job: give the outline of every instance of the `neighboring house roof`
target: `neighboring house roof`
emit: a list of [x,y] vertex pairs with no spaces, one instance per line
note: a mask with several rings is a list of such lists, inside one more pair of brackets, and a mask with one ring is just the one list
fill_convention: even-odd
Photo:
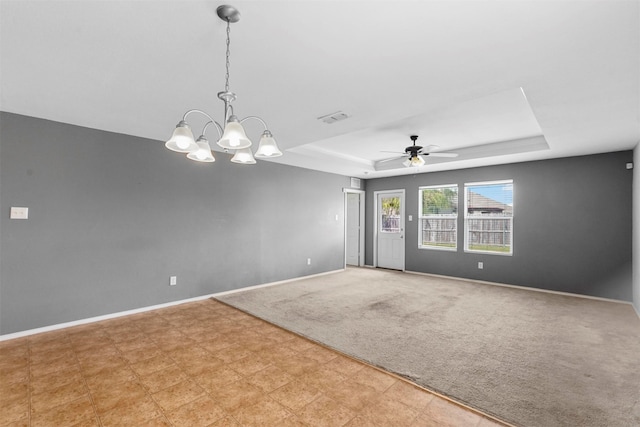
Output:
[[485,212],[489,213],[493,212],[500,213],[512,213],[513,207],[509,205],[505,204],[471,191],[468,191],[467,198],[468,196],[467,204],[467,208],[468,212]]

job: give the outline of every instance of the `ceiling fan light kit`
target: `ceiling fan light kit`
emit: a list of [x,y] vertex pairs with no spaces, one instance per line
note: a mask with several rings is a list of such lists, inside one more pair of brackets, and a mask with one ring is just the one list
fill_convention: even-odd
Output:
[[403,162],[403,166],[408,167],[419,167],[424,165],[425,161],[423,157],[419,155],[416,155],[411,157]]
[[[222,5],[217,8],[217,14],[219,18],[227,23],[226,30],[226,63],[225,90],[218,93],[218,97],[224,104],[224,127],[204,111],[197,109],[192,109],[186,112],[176,127],[171,137],[165,144],[167,149],[180,153],[187,154],[188,159],[200,162],[211,162],[215,161],[209,142],[205,135],[210,125],[214,125],[218,133],[219,138],[216,143],[226,152],[235,151],[231,161],[240,164],[256,164],[255,158],[265,158],[283,156],[276,142],[265,121],[256,116],[249,116],[239,120],[234,113],[232,102],[236,100],[236,94],[229,90],[230,44],[230,24],[240,21],[240,12],[232,6]],[[247,136],[242,125],[246,120],[255,120],[260,122],[264,128],[255,157],[251,150],[252,142]],[[187,117],[194,113],[198,113],[208,119],[199,138],[195,140],[190,126],[187,122]]]

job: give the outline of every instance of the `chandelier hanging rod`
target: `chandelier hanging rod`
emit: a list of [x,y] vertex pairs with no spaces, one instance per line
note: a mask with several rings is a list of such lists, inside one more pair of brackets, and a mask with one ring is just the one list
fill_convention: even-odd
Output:
[[[209,126],[214,123],[219,135],[217,143],[226,152],[232,149],[235,153],[231,161],[236,163],[249,164],[257,163],[250,148],[252,144],[251,140],[246,136],[242,123],[251,119],[258,120],[264,126],[258,149],[255,154],[256,158],[277,157],[282,155],[273,136],[264,120],[257,116],[248,116],[239,121],[235,114],[232,103],[237,99],[236,94],[229,91],[230,63],[230,24],[240,21],[240,12],[232,6],[222,5],[217,8],[217,14],[219,18],[227,23],[226,33],[225,90],[218,93],[218,98],[224,102],[224,126],[219,123],[207,113],[199,109],[188,110],[176,127],[171,138],[165,144],[166,148],[179,153],[185,153],[189,159],[202,162],[215,162],[208,140],[205,135]],[[190,126],[187,121],[187,117],[194,113],[200,113],[210,120],[205,125],[200,136],[195,140]]]

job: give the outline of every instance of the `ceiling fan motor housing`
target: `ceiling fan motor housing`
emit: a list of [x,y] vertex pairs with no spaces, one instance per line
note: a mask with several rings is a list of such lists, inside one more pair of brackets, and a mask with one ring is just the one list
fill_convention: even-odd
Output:
[[422,149],[423,148],[422,146],[418,146],[416,145],[416,141],[419,137],[416,135],[411,135],[410,138],[413,142],[413,145],[405,148],[405,152],[411,156],[409,157],[413,157],[418,155]]

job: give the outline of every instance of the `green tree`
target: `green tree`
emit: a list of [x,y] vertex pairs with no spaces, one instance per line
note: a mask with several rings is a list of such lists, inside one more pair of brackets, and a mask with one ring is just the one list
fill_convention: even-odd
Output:
[[400,211],[400,198],[396,197],[390,198],[383,198],[382,202],[382,206],[383,214],[389,216],[394,215],[398,215]]
[[457,211],[457,191],[449,188],[445,188],[443,189],[424,189],[422,192],[423,201],[422,199],[423,213],[425,215],[431,214],[454,213]]

